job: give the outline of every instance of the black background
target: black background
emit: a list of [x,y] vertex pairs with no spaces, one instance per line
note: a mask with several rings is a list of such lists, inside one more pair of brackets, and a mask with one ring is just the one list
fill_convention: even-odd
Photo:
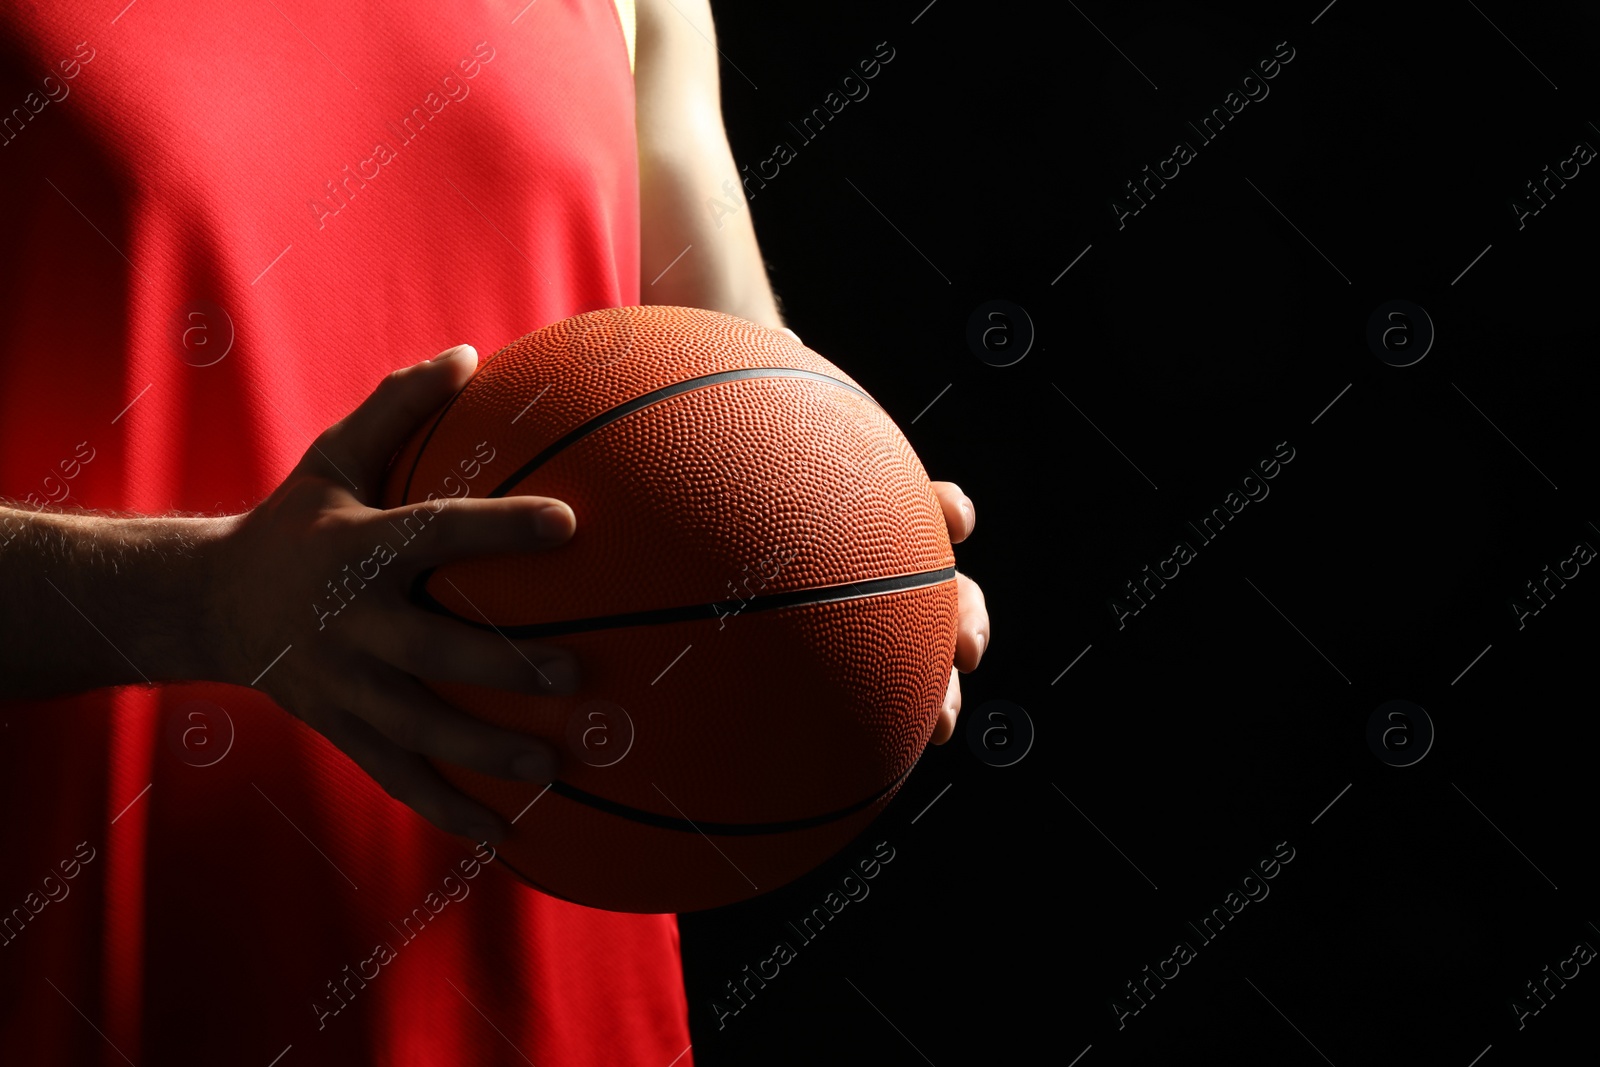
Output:
[[[813,875],[752,902],[681,918],[695,1060],[701,1064],[1126,1062],[1538,1064],[1591,1044],[1600,980],[1587,966],[1520,1029],[1511,1002],[1583,940],[1600,947],[1592,853],[1594,568],[1586,567],[1520,629],[1510,601],[1585,540],[1600,547],[1592,458],[1592,246],[1600,180],[1588,165],[1520,229],[1510,202],[1581,140],[1597,146],[1592,8],[1357,3],[1040,6],[912,2],[716,5],[724,103],[735,159],[753,169],[783,140],[797,155],[748,203],[791,327],[866,386],[901,425],[933,478],[955,481],[976,501],[978,524],[957,562],[986,592],[993,640],[978,672],[963,678],[963,729],[923,762],[872,829]],[[1295,449],[1263,499],[1250,505],[1121,630],[1108,601],[1282,442]],[[737,1013],[719,1021],[712,1003],[746,963],[754,967],[878,840],[897,850],[870,888]],[[1284,40],[1295,58],[1121,230],[1109,203],[1178,140]],[[1402,769],[1382,763],[1365,738],[1372,710],[1395,698],[1424,707],[1437,735],[1424,760]],[[1421,363],[1389,366],[1366,343],[1368,315],[1394,298],[1426,308],[1438,335]],[[1022,762],[999,769],[977,759],[964,726],[992,698],[1024,706],[1038,736]],[[1025,307],[1037,335],[1025,359],[995,368],[967,347],[968,317],[991,298]],[[1189,931],[1281,840],[1295,856],[1211,945]],[[791,128],[886,40],[895,58],[808,144]],[[1120,1029],[1113,1001],[1184,939],[1198,956]]]

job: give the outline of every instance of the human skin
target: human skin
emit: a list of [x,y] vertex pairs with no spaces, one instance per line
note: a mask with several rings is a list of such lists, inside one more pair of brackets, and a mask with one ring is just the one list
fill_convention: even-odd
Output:
[[[320,435],[272,495],[247,513],[223,516],[144,516],[0,504],[0,697],[41,698],[118,685],[210,680],[255,687],[322,734],[397,799],[446,831],[494,843],[510,830],[501,816],[447,784],[430,760],[464,766],[493,776],[545,783],[560,774],[559,753],[541,739],[492,726],[452,708],[420,680],[468,682],[538,695],[572,692],[582,685],[574,661],[559,647],[506,639],[415,608],[404,595],[408,579],[423,568],[476,555],[555,548],[570,538],[579,519],[565,503],[541,496],[450,500],[334,620],[319,620],[306,606],[326,599],[326,584],[373,555],[412,509],[381,510],[372,495],[349,486],[381,486],[384,465],[422,422],[470,379],[479,358],[471,345],[459,345],[432,359],[390,372],[355,411]],[[739,180],[721,116],[714,30],[707,0],[639,0],[636,82],[641,208],[641,302],[709,308],[785,330],[747,209],[715,226],[702,197]],[[961,707],[960,674],[975,670],[989,641],[990,623],[980,587],[958,572],[959,622],[949,685],[932,743],[950,739]],[[975,508],[954,482],[933,482],[953,543],[965,541],[975,526]],[[692,244],[694,250],[663,275],[660,268]]]

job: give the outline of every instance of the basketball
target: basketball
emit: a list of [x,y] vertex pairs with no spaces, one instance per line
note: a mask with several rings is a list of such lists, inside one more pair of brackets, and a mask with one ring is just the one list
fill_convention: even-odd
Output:
[[500,348],[393,459],[385,484],[384,507],[415,505],[418,523],[453,498],[540,494],[568,502],[578,519],[571,541],[553,549],[453,562],[418,575],[410,590],[413,603],[471,626],[568,648],[580,667],[576,694],[529,696],[459,683],[427,682],[445,701],[483,720],[547,739],[562,753],[558,779],[549,785],[504,780],[439,763],[445,778],[513,823],[497,855],[518,877],[547,894],[593,908],[640,913],[697,911],[745,900],[784,885],[833,857],[880,813],[906,779],[935,729],[954,657],[958,612],[954,557],[942,511],[919,459],[890,416],[851,378],[791,336],[730,315],[679,306],[601,309],[554,323]]

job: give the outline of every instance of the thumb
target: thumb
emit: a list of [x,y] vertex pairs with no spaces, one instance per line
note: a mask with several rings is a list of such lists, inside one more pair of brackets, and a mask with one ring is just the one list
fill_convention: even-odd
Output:
[[429,360],[390,372],[351,414],[325,431],[315,445],[322,458],[337,466],[340,481],[353,481],[358,497],[376,500],[384,471],[391,457],[402,448],[416,429],[464,386],[476,371],[479,356],[472,346],[463,344],[450,348]]

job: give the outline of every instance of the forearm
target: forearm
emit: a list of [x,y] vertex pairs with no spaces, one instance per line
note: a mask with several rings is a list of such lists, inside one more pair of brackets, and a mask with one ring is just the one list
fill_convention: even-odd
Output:
[[40,698],[111,686],[203,679],[211,676],[218,620],[208,618],[204,596],[211,584],[207,570],[214,546],[232,518],[117,516],[79,510],[42,510],[0,503],[0,632],[0,698]]

